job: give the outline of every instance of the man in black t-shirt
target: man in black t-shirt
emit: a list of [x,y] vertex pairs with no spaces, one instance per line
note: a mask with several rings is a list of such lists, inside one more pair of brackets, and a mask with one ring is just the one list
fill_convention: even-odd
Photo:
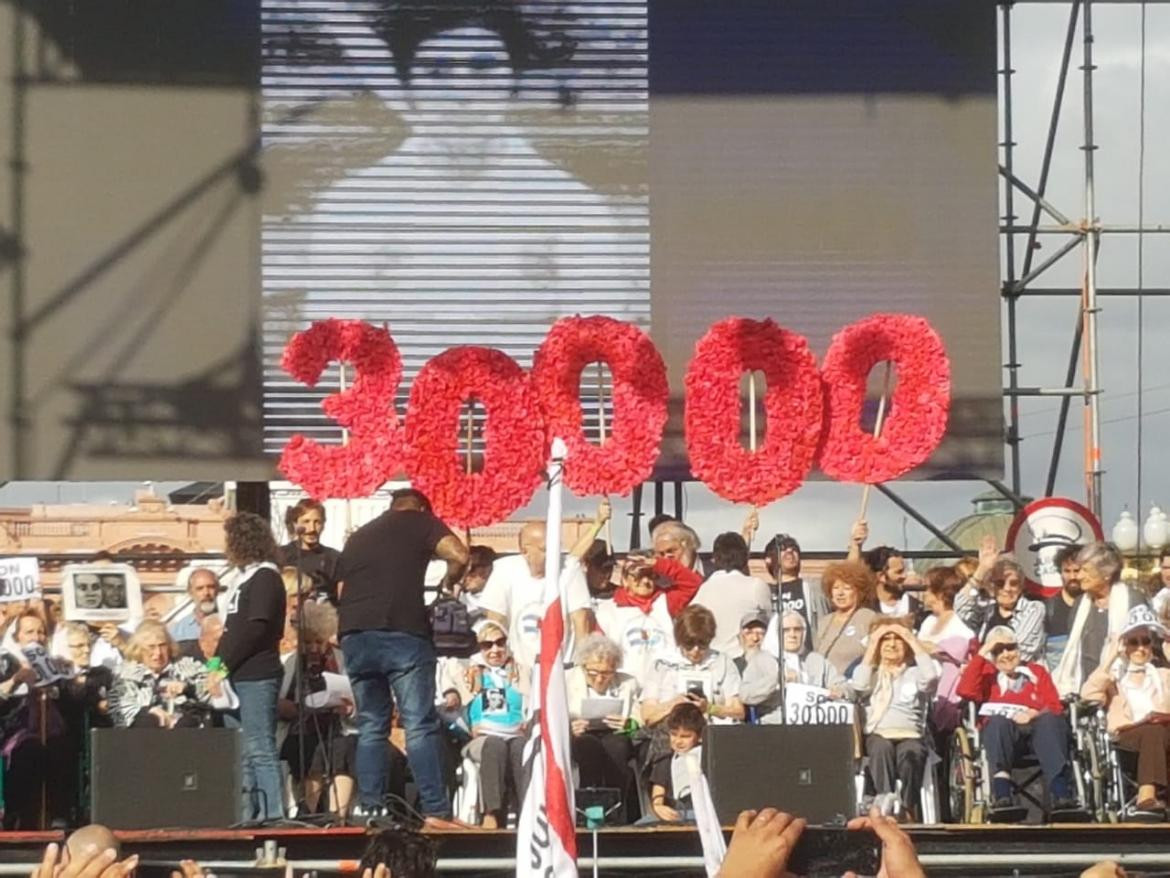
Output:
[[285,515],[285,525],[293,540],[279,547],[278,559],[280,566],[298,568],[304,580],[300,591],[306,591],[333,604],[337,603],[337,567],[340,557],[340,552],[321,543],[320,539],[325,523],[325,509],[323,503],[306,497],[288,509]]
[[428,499],[419,491],[404,489],[394,492],[389,510],[356,531],[347,541],[338,566],[340,643],[356,700],[359,735],[356,757],[356,773],[360,805],[366,814],[381,812],[387,781],[385,750],[392,714],[391,690],[406,733],[408,762],[419,790],[421,811],[433,823],[451,819],[452,811],[443,776],[444,740],[435,701],[436,660],[424,599],[424,577],[429,561],[437,556],[449,565],[441,589],[458,581],[469,557],[465,545],[431,511]]
[[773,611],[782,617],[784,612],[793,611],[798,613],[804,618],[806,625],[806,645],[811,649],[813,633],[817,630],[820,620],[828,611],[828,605],[822,589],[808,586],[801,576],[801,547],[795,538],[787,534],[778,534],[765,546],[765,561],[769,574],[776,580],[776,584],[771,586]]

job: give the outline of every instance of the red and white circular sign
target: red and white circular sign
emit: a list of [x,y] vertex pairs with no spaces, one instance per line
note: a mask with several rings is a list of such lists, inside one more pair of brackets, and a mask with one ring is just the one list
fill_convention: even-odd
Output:
[[1006,551],[1013,553],[1024,569],[1028,594],[1035,596],[1049,596],[1059,591],[1061,584],[1060,571],[1055,563],[1055,556],[1062,548],[1075,544],[1084,545],[1090,542],[1105,540],[1100,523],[1092,512],[1077,502],[1063,498],[1044,498],[1030,503],[1017,513],[1006,535]]

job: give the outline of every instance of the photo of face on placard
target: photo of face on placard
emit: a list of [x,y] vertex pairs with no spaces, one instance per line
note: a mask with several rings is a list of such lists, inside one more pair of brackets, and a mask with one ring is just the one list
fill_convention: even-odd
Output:
[[64,571],[61,586],[64,603],[64,618],[69,621],[100,622],[121,622],[142,617],[141,586],[135,571],[130,565],[122,564],[73,565]]

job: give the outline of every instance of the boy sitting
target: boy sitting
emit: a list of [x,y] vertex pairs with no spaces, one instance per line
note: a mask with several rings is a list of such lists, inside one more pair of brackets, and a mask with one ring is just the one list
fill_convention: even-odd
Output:
[[651,802],[654,815],[660,820],[673,822],[694,820],[694,814],[690,791],[691,773],[687,763],[693,761],[695,771],[698,771],[702,737],[706,722],[703,712],[694,703],[678,703],[665,718],[664,724],[668,732],[672,754],[657,761],[650,770],[651,792]]

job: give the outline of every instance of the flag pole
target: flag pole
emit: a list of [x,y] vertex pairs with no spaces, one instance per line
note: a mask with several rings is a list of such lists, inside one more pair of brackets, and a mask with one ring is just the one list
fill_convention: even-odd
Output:
[[577,847],[574,798],[571,769],[571,734],[568,714],[564,665],[566,586],[561,577],[562,473],[567,450],[564,440],[553,438],[547,472],[549,493],[546,521],[546,553],[540,657],[535,667],[531,701],[533,709],[529,738],[524,750],[524,762],[530,766],[530,779],[521,809],[516,836],[517,878],[577,878]]

